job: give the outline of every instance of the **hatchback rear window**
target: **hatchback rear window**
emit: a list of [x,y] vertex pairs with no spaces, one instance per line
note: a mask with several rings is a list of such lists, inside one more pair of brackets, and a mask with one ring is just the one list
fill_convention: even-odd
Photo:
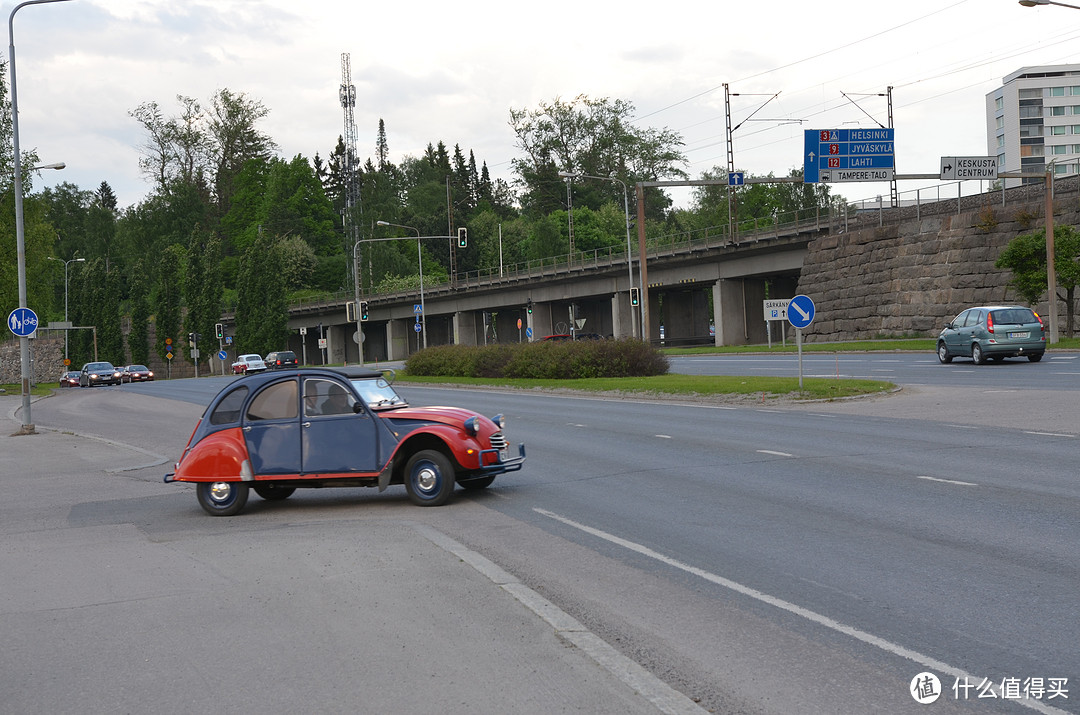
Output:
[[991,315],[995,324],[1022,324],[1039,322],[1032,310],[1015,308],[991,311]]

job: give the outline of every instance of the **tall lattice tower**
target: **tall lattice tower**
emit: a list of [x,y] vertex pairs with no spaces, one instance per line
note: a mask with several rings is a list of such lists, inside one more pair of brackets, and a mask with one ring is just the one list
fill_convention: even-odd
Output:
[[[362,213],[358,176],[357,145],[357,133],[354,118],[354,110],[356,98],[356,91],[351,79],[350,53],[341,53],[341,63],[342,81],[339,91],[340,102],[344,111],[344,123],[343,140],[345,148],[343,186],[344,194],[344,206],[343,223],[347,250],[352,250],[359,237],[359,225],[355,218]],[[352,270],[356,272],[356,283],[359,283],[359,266],[353,266]]]

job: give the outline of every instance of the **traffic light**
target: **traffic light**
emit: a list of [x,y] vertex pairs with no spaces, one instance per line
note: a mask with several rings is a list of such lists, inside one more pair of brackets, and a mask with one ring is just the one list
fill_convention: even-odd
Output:
[[360,301],[359,307],[360,317],[360,321],[368,321],[369,317],[368,301]]
[[466,248],[468,243],[467,236],[467,227],[460,227],[458,230],[458,242],[457,244],[458,248]]
[[224,336],[224,329],[222,323],[215,323],[215,331],[217,339],[222,339]]
[[527,313],[531,315],[533,311],[533,302],[530,297],[527,302]]
[[189,332],[188,337],[189,344],[190,344],[194,345],[196,341],[196,334],[193,332]]
[[346,317],[347,321],[352,323],[357,322],[357,303],[354,301],[347,301],[346,304]]
[[640,300],[639,289],[635,287],[630,287],[630,304],[635,307],[640,305]]

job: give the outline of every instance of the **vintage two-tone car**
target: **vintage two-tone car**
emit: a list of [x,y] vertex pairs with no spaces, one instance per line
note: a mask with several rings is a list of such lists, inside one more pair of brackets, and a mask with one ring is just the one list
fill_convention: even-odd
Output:
[[446,406],[410,407],[391,385],[392,375],[357,366],[265,372],[240,378],[219,392],[207,406],[172,473],[165,475],[165,482],[195,482],[198,501],[207,514],[230,517],[244,509],[251,488],[265,500],[282,500],[299,488],[360,486],[384,488],[403,483],[412,502],[426,507],[446,504],[458,483],[465,489],[486,489],[498,474],[520,470],[525,460],[524,443],[513,456],[502,431],[505,423],[500,414],[490,419],[469,410]]

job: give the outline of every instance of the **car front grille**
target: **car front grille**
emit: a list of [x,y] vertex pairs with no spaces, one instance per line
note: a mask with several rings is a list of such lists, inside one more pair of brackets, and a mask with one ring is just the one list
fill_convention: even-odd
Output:
[[492,448],[500,450],[505,449],[508,445],[507,440],[501,432],[497,432],[491,436],[490,443]]

